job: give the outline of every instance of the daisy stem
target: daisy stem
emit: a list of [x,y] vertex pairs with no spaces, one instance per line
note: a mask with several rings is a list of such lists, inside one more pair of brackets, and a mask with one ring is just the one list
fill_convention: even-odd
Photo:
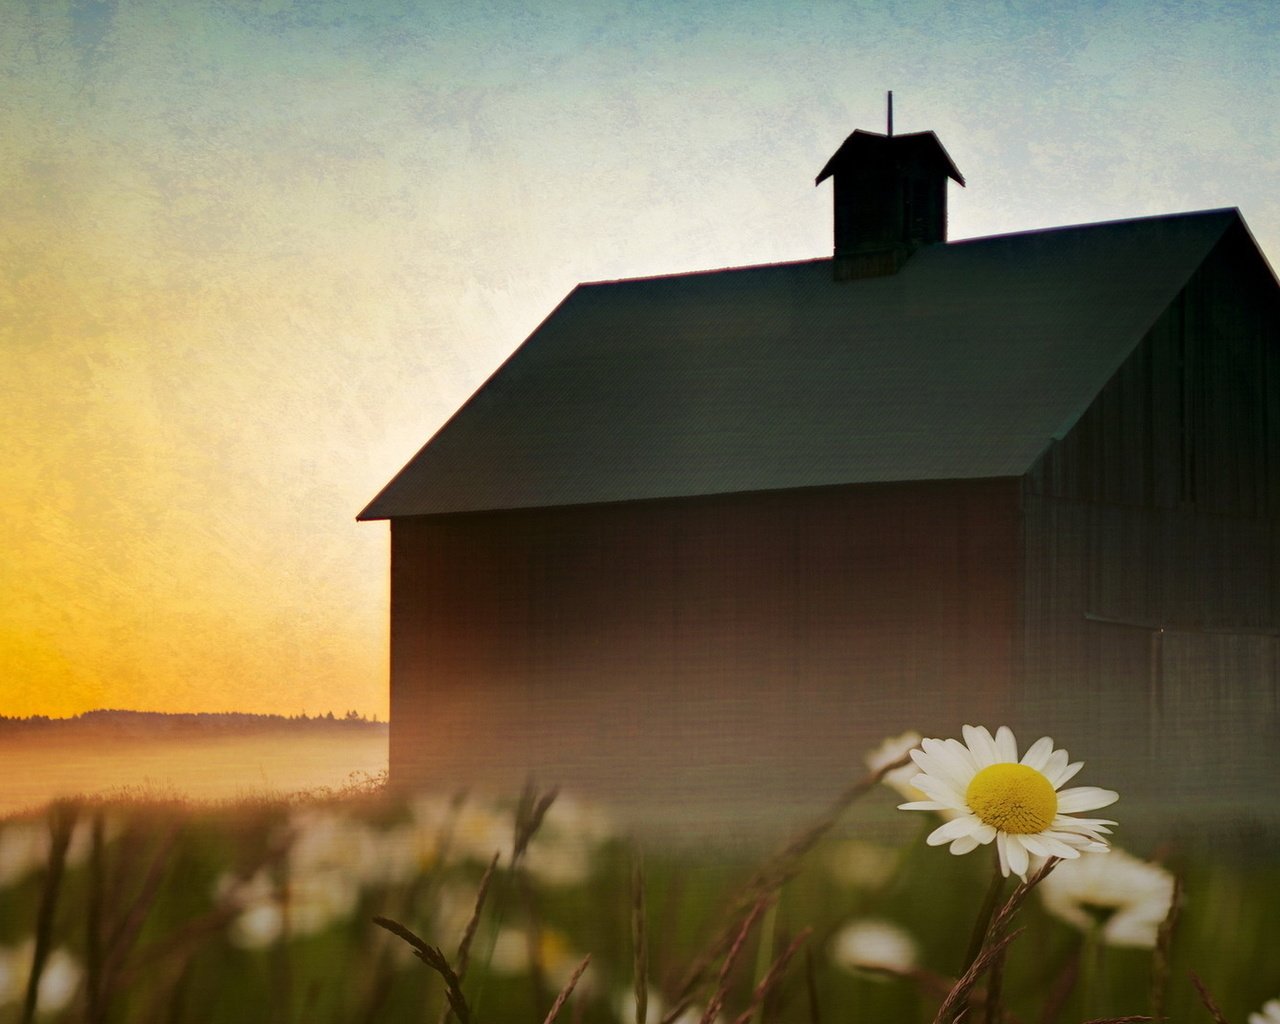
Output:
[[994,866],[993,877],[976,920],[964,962],[957,977],[962,977],[978,957],[984,945],[993,915],[999,904],[1005,881],[997,855]]

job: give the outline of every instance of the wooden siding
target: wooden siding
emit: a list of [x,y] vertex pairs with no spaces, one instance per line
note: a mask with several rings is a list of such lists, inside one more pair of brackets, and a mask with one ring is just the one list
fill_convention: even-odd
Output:
[[1173,792],[1186,804],[1215,799],[1225,778],[1273,781],[1280,768],[1280,420],[1280,315],[1274,282],[1239,226],[1227,234],[1096,400],[1060,442],[1053,445],[1025,482],[1024,661],[1028,675],[1019,718],[1048,722],[1086,737],[1079,749],[1139,796]]
[[527,772],[621,802],[634,817],[667,814],[673,804],[736,828],[780,811],[810,813],[861,772],[861,754],[885,736],[906,729],[951,732],[966,721],[998,721],[1014,674],[1018,549],[1017,480],[948,484],[884,485],[529,511],[397,519],[392,524],[392,781],[398,783],[518,788]]

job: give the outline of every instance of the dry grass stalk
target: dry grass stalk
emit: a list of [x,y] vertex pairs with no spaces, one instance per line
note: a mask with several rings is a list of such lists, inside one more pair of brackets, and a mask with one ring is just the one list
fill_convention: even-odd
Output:
[[1195,972],[1191,970],[1190,976],[1200,998],[1216,1024],[1227,1024],[1226,1018],[1202,981]]
[[[959,1019],[966,1011],[962,1010],[957,1014],[955,1006],[968,1003],[978,979],[986,970],[992,973],[993,981],[986,995],[986,1018],[989,1024],[1000,1020],[999,996],[1000,992],[999,973],[1002,969],[1005,952],[1013,935],[1005,936],[1008,927],[1030,893],[1059,863],[1059,858],[1049,858],[1028,880],[1020,883],[1004,904],[991,917],[980,942],[975,940],[976,950],[971,950],[963,973],[945,1000],[934,1024],[945,1024]],[[994,884],[989,895],[993,897],[998,893],[999,886]],[[944,1009],[952,1016],[944,1016]]]
[[545,816],[558,794],[558,788],[554,787],[539,797],[534,783],[530,779],[523,790],[516,809],[512,862],[513,867],[521,859],[534,835],[539,828]]
[[35,1017],[39,983],[51,946],[55,910],[60,892],[65,866],[67,851],[79,808],[73,803],[56,803],[50,808],[49,823],[51,838],[49,855],[37,918],[32,962],[21,1017],[22,1024],[30,1024]]
[[1144,1015],[1131,1015],[1127,1016],[1100,1018],[1095,1018],[1083,1023],[1085,1024],[1144,1024],[1159,1019]]
[[575,970],[565,986],[561,991],[552,1005],[545,1019],[543,1024],[552,1024],[567,1001],[590,962],[591,957],[588,953]]
[[1164,1015],[1170,972],[1170,953],[1173,937],[1180,913],[1183,891],[1183,882],[1181,876],[1175,876],[1173,892],[1169,910],[1157,933],[1157,940],[1153,956],[1150,1011],[1153,1019],[1162,1019]]
[[985,1001],[985,1024],[999,1024],[1003,1017],[1000,1006],[1002,994],[1003,972],[1005,960],[1005,953],[1003,952],[994,959],[990,968]]
[[483,908],[500,855],[495,852],[480,881],[472,914],[466,926],[457,951],[457,974],[460,980],[465,978],[469,963],[469,955],[482,913]]
[[86,1018],[89,1024],[96,1024],[103,1019],[104,1009],[101,999],[102,987],[102,954],[103,908],[105,892],[105,829],[102,809],[98,808],[93,814],[91,826],[89,860],[89,881],[86,912],[86,968],[85,972]]
[[[199,950],[210,936],[221,932],[242,911],[235,901],[222,903],[209,912],[188,921],[161,938],[155,939],[131,957],[127,968],[122,967],[112,980],[113,989],[127,990],[133,987],[146,970],[165,960],[181,962],[188,959]],[[263,867],[279,863],[288,851],[288,841],[272,844],[259,856],[250,861],[240,872],[240,877],[250,877]]]
[[770,897],[762,897],[753,906],[742,923],[719,971],[715,990],[702,1015],[699,1024],[713,1024],[723,1006],[728,990],[730,975],[745,944],[746,938],[771,901]]
[[646,908],[646,889],[642,854],[637,851],[634,859],[632,877],[632,915],[633,971],[636,1012],[635,1017],[636,1024],[647,1024],[648,998],[648,950]]
[[773,963],[753,992],[749,1006],[734,1020],[733,1024],[749,1024],[752,1018],[781,978],[794,955],[812,934],[812,928],[804,928]]
[[859,966],[859,971],[873,975],[879,975],[909,981],[923,994],[939,998],[945,998],[956,984],[957,979],[918,967],[906,968],[867,964]]
[[832,829],[852,803],[878,785],[888,773],[909,763],[910,755],[906,755],[863,777],[844,790],[815,822],[794,837],[753,875],[730,906],[726,922],[714,940],[693,963],[680,985],[677,1005],[686,1008],[692,1000],[692,995],[704,981],[712,965],[722,957],[735,938],[738,916],[761,899],[770,897],[796,873],[799,861]]
[[934,1018],[934,1024],[954,1024],[968,1013],[968,1000],[975,987],[978,980],[1004,952],[1012,941],[1021,934],[1022,928],[985,945],[978,956],[952,988],[943,1002]]
[[1006,929],[1033,889],[1060,863],[1060,859],[1051,857],[1024,882],[1020,883],[993,918],[988,936],[998,936]]
[[137,939],[142,927],[156,900],[181,832],[181,826],[175,823],[166,833],[154,855],[133,901],[110,936],[101,970],[102,985],[101,1004],[105,1008],[110,997],[119,986],[119,978],[125,960]]
[[440,975],[446,986],[446,996],[450,1006],[461,1024],[471,1024],[471,1013],[461,989],[460,979],[439,949],[430,945],[418,935],[399,923],[384,917],[377,916],[373,918],[374,923],[396,935],[413,947],[416,956]]
[[[476,898],[472,913],[468,921],[458,947],[456,959],[457,964],[456,973],[459,983],[465,978],[469,964],[470,949],[477,931],[483,908],[500,855],[499,851],[495,852],[478,885]],[[442,1009],[439,1019],[439,1024],[448,1024],[453,1015],[453,1009],[451,1001]]]

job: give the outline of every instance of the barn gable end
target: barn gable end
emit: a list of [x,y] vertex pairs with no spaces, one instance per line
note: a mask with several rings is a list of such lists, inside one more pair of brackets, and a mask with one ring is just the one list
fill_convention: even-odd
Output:
[[1186,800],[1213,800],[1225,777],[1248,793],[1247,780],[1273,773],[1280,726],[1280,310],[1280,289],[1241,221],[1224,235],[1083,415],[1045,454],[1023,481],[1027,557],[1024,572],[1025,719],[1055,718],[1090,739],[1091,754],[1105,763],[1123,749],[1126,772],[1140,789],[1173,784]]
[[[809,813],[848,781],[863,750],[905,728],[945,735],[975,721],[1053,734],[1141,804],[1178,785],[1180,799],[1227,811],[1205,785],[1229,777],[1243,797],[1276,772],[1280,737],[1280,289],[1236,210],[1215,210],[945,243],[945,181],[961,179],[935,137],[853,135],[820,176],[837,175],[836,255],[831,259],[578,286],[359,515],[391,521],[391,779],[401,785],[517,787],[528,773],[608,798],[651,826],[677,804],[706,828],[745,832]],[[871,165],[899,176],[881,191],[899,205],[917,177],[932,197],[925,230],[903,236],[902,206],[849,223],[890,225],[883,236],[840,234],[840,190]]]

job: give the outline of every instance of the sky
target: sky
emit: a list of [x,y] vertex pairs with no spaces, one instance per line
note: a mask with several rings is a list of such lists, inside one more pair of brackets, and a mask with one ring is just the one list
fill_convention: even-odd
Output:
[[884,130],[886,90],[894,90],[896,131],[935,130],[968,183],[950,192],[951,238],[1209,208],[1238,207],[1274,267],[1280,259],[1279,4],[1259,3],[621,2],[403,2],[384,0],[0,0],[0,592],[0,714],[68,716],[95,708],[387,715],[388,526],[354,516],[578,282],[829,256],[831,194],[812,179],[852,129]]

